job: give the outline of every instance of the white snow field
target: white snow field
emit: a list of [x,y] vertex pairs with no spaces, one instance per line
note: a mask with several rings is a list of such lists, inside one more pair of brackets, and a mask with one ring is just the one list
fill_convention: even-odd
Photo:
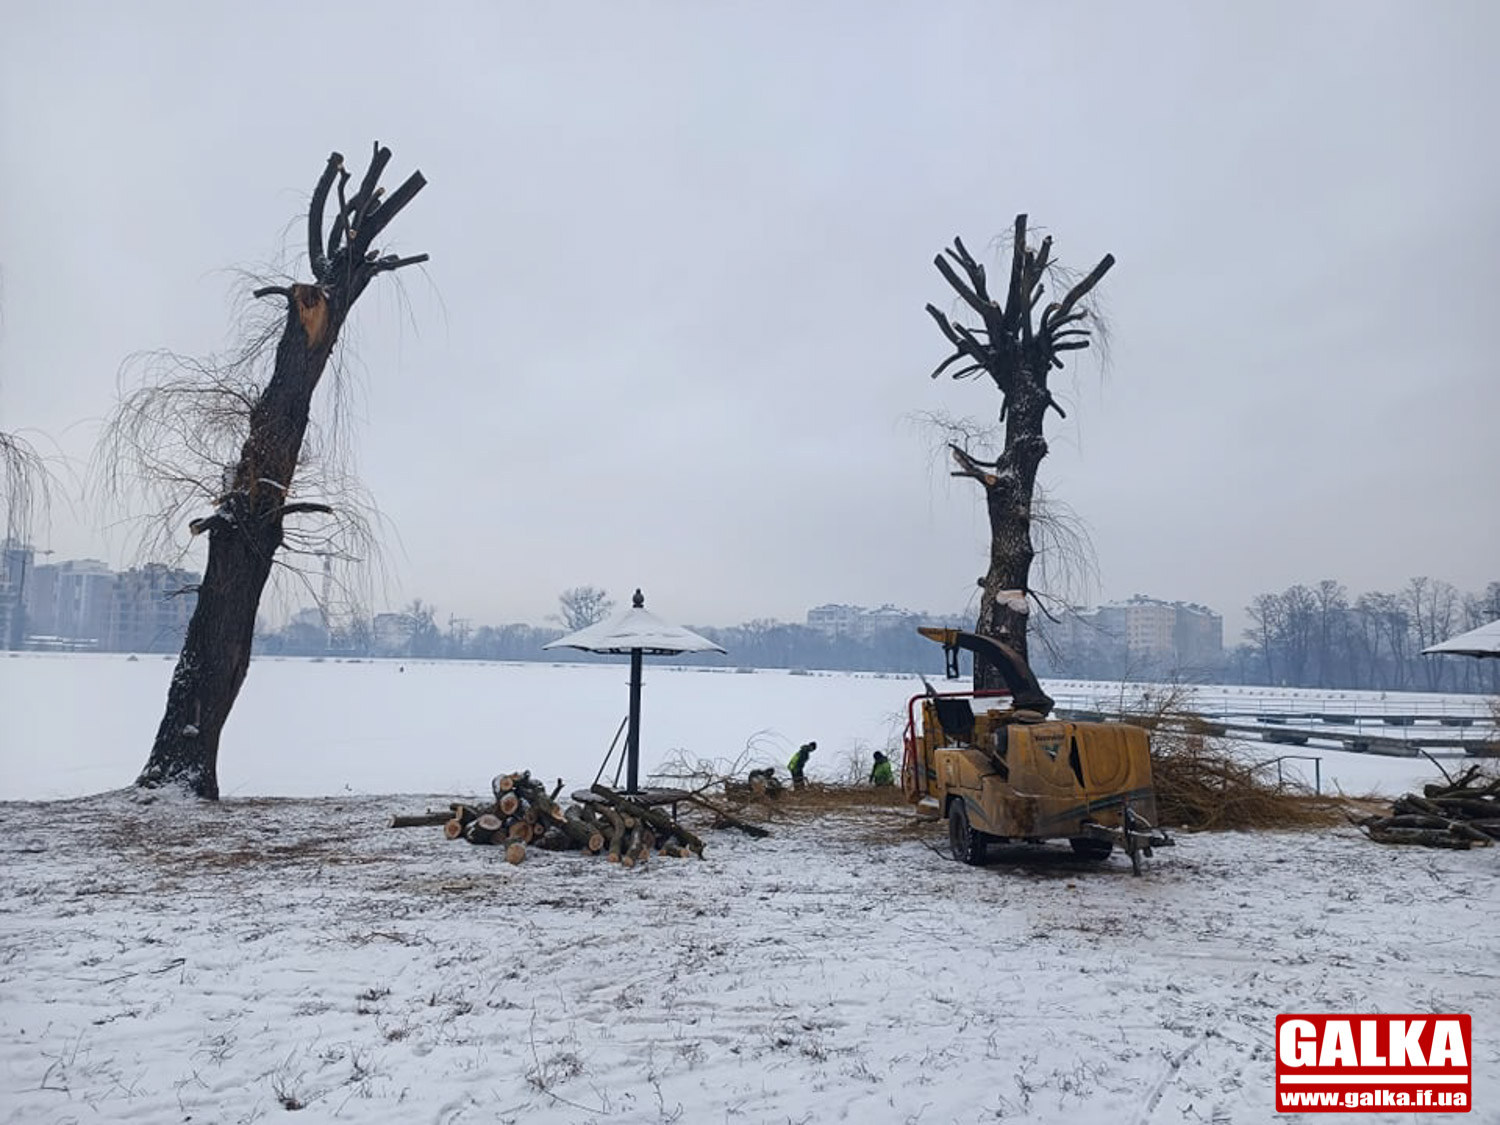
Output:
[[[1135,880],[1119,857],[1093,868],[1056,849],[1006,849],[987,868],[962,867],[934,850],[938,832],[887,806],[777,822],[768,840],[711,832],[704,860],[655,859],[633,872],[580,854],[535,852],[514,867],[497,850],[444,841],[438,828],[389,830],[387,818],[485,791],[491,774],[521,767],[586,785],[624,709],[624,668],[257,661],[224,738],[220,805],[119,792],[143,762],[172,664],[155,658],[0,658],[0,1120],[20,1122],[242,1122],[271,1120],[377,1122],[826,1122],[1251,1123],[1300,1120],[1273,1112],[1273,1024],[1278,1011],[1472,1013],[1474,1111],[1449,1121],[1500,1122],[1500,849],[1458,852],[1376,846],[1348,828],[1299,833],[1183,834]],[[779,749],[816,737],[824,775],[839,774],[844,753],[885,744],[913,681],[874,677],[672,672],[649,664],[643,714],[648,765],[667,747],[732,758],[752,738]],[[1390,793],[1437,776],[1430,763],[1327,752],[1332,778],[1374,778]],[[1361,1122],[1444,1120],[1443,1115],[1359,1115]]]
[[[347,662],[256,658],[221,742],[220,781],[224,796],[323,796],[346,792],[467,792],[503,769],[520,768],[585,784],[592,780],[628,708],[628,662],[590,665],[386,660]],[[913,676],[750,674],[676,666],[667,658],[646,658],[642,704],[642,769],[654,769],[677,747],[703,758],[737,757],[752,738],[780,765],[808,738],[820,741],[809,776],[843,776],[849,752],[857,750],[867,771],[871,752],[899,737],[906,701],[922,684]],[[48,799],[113,789],[132,780],[144,764],[162,709],[176,656],[17,654],[0,660],[0,715],[4,716],[4,750],[0,752],[0,799]]]
[[[325,796],[343,793],[466,792],[503,769],[529,768],[540,777],[564,776],[570,784],[591,782],[627,710],[628,665],[263,659],[255,659],[221,743],[220,784],[224,796]],[[679,748],[696,758],[735,759],[753,742],[758,759],[781,766],[802,741],[819,741],[808,776],[842,781],[855,755],[862,777],[874,749],[899,747],[907,700],[923,689],[919,677],[895,674],[754,672],[686,667],[647,657],[642,708],[642,769],[657,769]],[[43,800],[108,791],[131,781],[143,765],[161,713],[176,656],[27,654],[0,657],[0,799]],[[1426,759],[1393,759],[1326,748],[1271,747],[1252,741],[1245,749],[1251,755],[1315,754],[1321,757],[1324,788],[1354,793],[1401,793],[1435,774]],[[1048,684],[1061,702],[1117,698],[1121,685]],[[1351,696],[1393,705],[1374,693],[1338,693],[1336,707],[1349,708]],[[1451,696],[1452,707],[1474,708],[1474,697]],[[1312,778],[1307,763],[1292,761],[1287,770]],[[1429,708],[1446,697],[1411,696]],[[1261,689],[1226,689],[1258,699]]]

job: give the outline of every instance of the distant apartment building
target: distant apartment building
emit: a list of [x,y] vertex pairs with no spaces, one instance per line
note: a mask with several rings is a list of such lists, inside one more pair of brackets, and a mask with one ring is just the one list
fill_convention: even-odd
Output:
[[807,626],[831,637],[849,636],[855,634],[859,617],[866,611],[861,607],[850,605],[830,603],[809,609],[806,616]]
[[826,604],[808,610],[806,617],[807,626],[831,637],[845,637],[864,640],[885,629],[900,626],[916,617],[911,611],[887,604],[875,609],[843,604]]
[[25,630],[27,638],[56,634],[56,589],[59,566],[43,564],[33,566],[22,597],[25,616]]
[[28,643],[35,646],[96,647],[104,645],[108,632],[110,608],[117,576],[104,562],[92,558],[35,566],[27,592]]
[[807,610],[806,626],[832,638],[846,638],[865,640],[891,629],[914,628],[916,624],[965,627],[973,623],[951,615],[936,615],[910,610],[887,603],[874,609],[854,605],[826,604]]
[[1180,668],[1216,667],[1223,659],[1223,617],[1200,605],[1188,604],[1179,607],[1174,638]]
[[107,619],[107,647],[116,651],[171,652],[180,648],[196,603],[201,575],[161,564],[149,564],[122,572],[115,578]]
[[0,542],[0,649],[21,649],[27,631],[25,605],[26,590],[34,558],[33,548],[19,539],[8,537]]
[[1104,605],[1094,610],[1065,614],[1057,625],[1044,628],[1062,655],[1061,670],[1076,674],[1131,678],[1140,676],[1198,672],[1216,668],[1223,658],[1223,625],[1221,616],[1201,605],[1168,601],[1137,595],[1126,601]]

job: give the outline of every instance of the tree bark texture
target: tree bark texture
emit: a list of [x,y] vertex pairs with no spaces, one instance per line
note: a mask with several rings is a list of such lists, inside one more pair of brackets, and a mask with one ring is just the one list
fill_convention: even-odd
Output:
[[[300,512],[329,509],[322,505],[290,503],[314,394],[351,308],[374,276],[426,260],[426,256],[380,256],[371,243],[426,184],[418,171],[387,197],[378,184],[391,152],[377,144],[357,194],[348,199],[344,191],[351,177],[340,154],[332,153],[315,187],[308,216],[308,252],[314,283],[258,289],[255,296],[285,298],[288,315],[276,349],[272,374],[250,411],[247,437],[214,513],[189,525],[192,533],[209,535],[208,559],[196,606],[169,689],[166,707],[147,763],[136,782],[144,788],[178,784],[201,798],[218,799],[217,763],[221,732],[248,672],[257,608],[283,538],[283,520]],[[323,231],[325,211],[336,181],[338,212],[326,237]]]
[[[1052,271],[1050,235],[1034,248],[1027,244],[1027,215],[1015,219],[1009,280],[1004,296],[991,297],[985,267],[972,257],[960,239],[934,261],[938,270],[979,321],[973,328],[950,318],[931,303],[926,308],[955,351],[932,373],[934,378],[951,368],[954,379],[987,374],[1002,394],[1003,449],[995,461],[982,461],[957,445],[949,445],[955,465],[952,475],[973,478],[984,488],[992,541],[988,568],[980,583],[982,590],[976,633],[1003,641],[1027,661],[1031,566],[1036,555],[1031,533],[1032,507],[1038,469],[1048,450],[1043,426],[1048,408],[1064,414],[1047,387],[1051,370],[1063,367],[1062,353],[1089,347],[1089,329],[1080,326],[1092,315],[1081,303],[1115,262],[1109,254],[1059,299],[1040,306]],[[993,690],[1006,686],[998,670],[977,655],[974,662],[974,689]]]

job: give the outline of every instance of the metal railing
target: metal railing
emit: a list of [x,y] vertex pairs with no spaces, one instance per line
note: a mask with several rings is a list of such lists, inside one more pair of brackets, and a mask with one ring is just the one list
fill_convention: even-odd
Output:
[[1276,767],[1278,788],[1284,788],[1286,783],[1282,763],[1288,760],[1305,760],[1314,762],[1314,788],[1315,794],[1321,795],[1321,757],[1312,755],[1288,754],[1261,762],[1252,767],[1251,772],[1272,766]]

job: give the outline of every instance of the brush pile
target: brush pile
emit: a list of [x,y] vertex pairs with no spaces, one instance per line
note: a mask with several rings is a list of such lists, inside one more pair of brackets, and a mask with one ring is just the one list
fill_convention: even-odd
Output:
[[1445,774],[1446,784],[1424,785],[1423,795],[1407,794],[1394,801],[1391,816],[1373,815],[1354,820],[1374,842],[1387,844],[1416,845],[1464,850],[1476,846],[1485,847],[1500,837],[1500,776],[1488,776],[1481,765],[1475,763],[1455,779]]
[[1280,783],[1261,766],[1238,758],[1217,739],[1182,727],[1158,726],[1153,733],[1151,755],[1158,821],[1163,826],[1200,830],[1229,830],[1297,828],[1336,823],[1339,813],[1334,803],[1309,792],[1305,786]]
[[634,801],[597,783],[582,800],[564,807],[556,802],[563,785],[560,780],[550,793],[527,772],[500,774],[492,780],[493,802],[455,802],[446,811],[393,817],[392,828],[441,824],[447,839],[463,839],[472,844],[504,847],[508,863],[523,863],[529,846],[552,850],[575,850],[606,856],[609,861],[630,868],[646,862],[653,855],[702,857],[703,840],[661,810]]

